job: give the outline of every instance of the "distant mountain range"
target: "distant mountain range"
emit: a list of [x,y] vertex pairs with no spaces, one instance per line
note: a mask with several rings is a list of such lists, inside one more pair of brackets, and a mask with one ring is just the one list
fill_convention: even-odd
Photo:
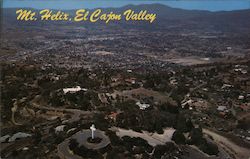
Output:
[[[219,31],[234,32],[245,32],[250,33],[250,9],[246,10],[228,11],[223,11],[215,12],[195,10],[188,10],[173,8],[160,4],[144,4],[140,5],[129,5],[119,8],[102,8],[104,12],[112,11],[117,13],[122,12],[125,10],[130,9],[137,11],[144,10],[157,14],[157,19],[153,26],[147,23],[141,22],[132,23],[124,22],[117,22],[118,25],[122,25],[126,24],[128,28],[133,27],[142,27],[142,25],[144,29],[170,29],[173,27],[176,29],[183,27],[187,29],[202,29],[205,31],[206,29]],[[11,25],[19,24],[21,23],[16,21],[16,13],[15,15],[16,8],[9,9],[3,9],[4,25],[12,24]],[[72,13],[76,10],[69,10],[71,11],[66,11]],[[72,25],[78,25],[77,23]]]

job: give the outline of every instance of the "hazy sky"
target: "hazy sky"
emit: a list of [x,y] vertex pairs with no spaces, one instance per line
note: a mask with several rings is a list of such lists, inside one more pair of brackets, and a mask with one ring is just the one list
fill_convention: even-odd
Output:
[[179,8],[193,10],[197,10],[224,11],[237,10],[246,9],[250,9],[250,0],[149,0],[95,0],[4,0],[3,3],[3,7],[6,8],[12,8],[29,7],[39,9],[49,8],[52,9],[71,9],[88,8],[90,9],[102,7],[102,8],[109,7],[119,7],[130,4],[144,4],[159,3],[167,5],[175,8]]

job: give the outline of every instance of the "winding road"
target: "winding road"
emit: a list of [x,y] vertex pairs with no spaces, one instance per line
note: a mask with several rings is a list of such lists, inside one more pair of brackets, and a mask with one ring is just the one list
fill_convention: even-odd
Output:
[[233,155],[237,159],[249,159],[250,157],[250,150],[246,148],[240,146],[231,141],[227,138],[212,131],[207,129],[203,129],[203,133],[204,133],[210,136],[214,139],[214,142],[223,148],[228,153]]
[[[229,154],[233,156],[237,159],[249,159],[250,157],[250,150],[244,147],[238,145],[227,138],[211,130],[207,129],[203,129],[203,133],[208,135],[212,137],[214,142],[222,149],[223,149],[223,157],[225,153]],[[95,113],[99,113],[95,111],[84,111],[76,109],[52,108],[54,107],[41,106],[36,102],[39,97],[40,96],[37,97],[31,101],[32,106],[35,108],[43,110],[56,111],[62,112],[66,113],[71,114],[71,118],[66,122],[71,123],[80,120],[81,115],[82,116],[89,116],[94,114]],[[135,134],[130,132],[132,131],[126,130],[126,131],[122,129],[116,128],[117,133],[118,136],[122,136],[126,135],[130,136],[137,137],[145,138],[148,141],[150,136],[150,143],[155,146],[155,144],[163,144],[158,139],[162,137],[156,136],[152,134],[151,135],[146,133],[140,134]],[[171,130],[171,135],[173,132],[173,130]],[[70,156],[70,153],[67,154]]]
[[71,114],[71,118],[66,122],[68,123],[72,123],[80,120],[81,116],[90,116],[96,113],[99,113],[96,111],[84,111],[77,109],[73,109],[57,108],[45,106],[43,106],[37,103],[37,98],[38,100],[39,96],[36,96],[31,102],[31,104],[33,107],[41,110],[54,111],[60,112],[67,113]]

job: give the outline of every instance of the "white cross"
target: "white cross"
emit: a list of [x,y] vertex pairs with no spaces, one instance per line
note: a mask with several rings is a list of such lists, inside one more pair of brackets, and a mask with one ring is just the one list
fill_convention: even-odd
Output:
[[94,139],[94,131],[96,131],[95,125],[93,123],[91,127],[90,127],[92,134],[92,139]]

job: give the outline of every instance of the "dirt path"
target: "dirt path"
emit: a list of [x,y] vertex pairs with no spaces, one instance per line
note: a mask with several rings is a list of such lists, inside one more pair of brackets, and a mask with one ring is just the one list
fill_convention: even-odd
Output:
[[203,129],[203,133],[204,133],[213,137],[214,141],[218,144],[229,153],[235,156],[236,159],[249,159],[250,157],[250,150],[246,148],[240,146],[231,141],[225,137],[222,136],[212,131],[207,129]]

